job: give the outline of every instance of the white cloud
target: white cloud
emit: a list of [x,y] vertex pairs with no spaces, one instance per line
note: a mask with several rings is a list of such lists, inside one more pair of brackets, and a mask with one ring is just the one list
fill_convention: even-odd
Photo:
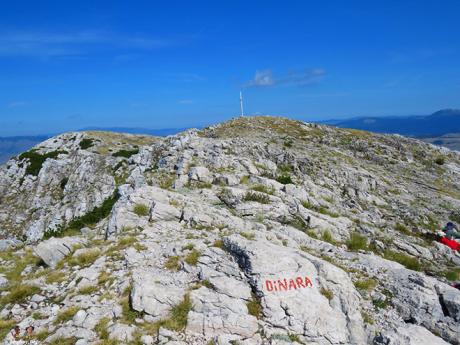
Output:
[[110,50],[126,48],[142,50],[148,50],[162,47],[177,43],[171,40],[138,36],[134,36],[119,34],[103,31],[82,31],[78,32],[61,33],[39,32],[8,32],[0,33],[0,56],[12,56],[53,57],[66,56],[85,55],[94,50]]
[[286,74],[276,78],[273,76],[273,72],[269,69],[260,71],[256,71],[254,78],[245,85],[247,87],[266,87],[280,85],[291,85],[302,86],[317,82],[326,74],[325,69],[316,68],[302,71],[292,71]]
[[26,102],[20,101],[15,101],[10,103],[6,106],[11,109],[14,108],[22,107],[26,105]]
[[193,100],[187,99],[182,99],[184,100],[179,100],[178,103],[181,104],[193,104],[194,102]]

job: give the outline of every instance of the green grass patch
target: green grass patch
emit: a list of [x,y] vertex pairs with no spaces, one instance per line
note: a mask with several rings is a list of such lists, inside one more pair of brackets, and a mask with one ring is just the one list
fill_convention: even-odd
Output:
[[65,260],[60,261],[57,266],[58,268],[62,268],[66,260],[70,267],[71,266],[87,267],[93,264],[96,260],[98,258],[101,256],[101,252],[99,250],[95,249],[91,249],[75,256],[72,256]]
[[323,287],[320,289],[320,293],[324,296],[329,300],[332,300],[333,296],[334,296],[332,291]]
[[172,308],[168,319],[160,321],[159,326],[175,331],[179,332],[184,330],[187,324],[187,317],[189,312],[192,308],[192,304],[190,298],[188,294],[186,294],[183,299],[182,302]]
[[450,281],[455,281],[460,280],[460,268],[456,268],[444,272],[444,277]]
[[133,212],[137,215],[141,217],[142,216],[148,216],[149,214],[149,208],[147,205],[143,204],[135,204],[133,208]]
[[164,265],[165,268],[172,271],[178,271],[180,268],[180,257],[178,256],[172,256],[168,258]]
[[377,285],[378,284],[376,280],[374,279],[364,279],[366,280],[361,280],[354,282],[355,287],[360,290],[369,291],[369,292],[373,290]]
[[384,253],[383,257],[388,260],[395,261],[401,264],[407,268],[412,270],[419,271],[423,268],[421,264],[418,260],[417,258],[410,256],[406,254],[386,249]]
[[4,320],[0,319],[0,339],[4,339],[10,330],[16,325],[16,321],[12,320]]
[[100,340],[105,340],[109,339],[108,325],[110,321],[111,320],[107,317],[103,317],[105,318],[100,319],[94,328],[94,330],[98,336]]
[[0,297],[0,306],[4,306],[7,304],[20,304],[25,302],[31,295],[37,294],[41,291],[39,287],[27,284],[20,284],[18,283],[9,287],[9,293],[4,296]]
[[72,306],[59,312],[56,318],[53,323],[54,325],[58,325],[62,323],[66,322],[72,319],[75,315],[80,309],[81,308],[74,306]]
[[357,232],[353,232],[350,236],[350,238],[346,241],[346,245],[349,250],[353,251],[366,250],[368,249],[366,237],[362,235]]
[[83,295],[90,295],[99,290],[99,287],[95,285],[91,285],[83,287],[78,290],[78,294]]
[[404,224],[398,223],[395,226],[395,230],[397,230],[397,231],[407,235],[412,235],[412,233]]
[[247,302],[246,307],[247,305],[248,313],[253,316],[254,316],[258,319],[260,319],[262,316],[263,309],[259,298],[254,294],[253,293],[251,299]]
[[276,181],[277,181],[282,184],[286,185],[287,184],[293,184],[293,181],[290,175],[288,174],[282,174],[278,176],[277,175]]
[[185,257],[184,261],[188,264],[192,266],[196,266],[197,263],[200,256],[201,256],[201,252],[195,249],[194,249]]

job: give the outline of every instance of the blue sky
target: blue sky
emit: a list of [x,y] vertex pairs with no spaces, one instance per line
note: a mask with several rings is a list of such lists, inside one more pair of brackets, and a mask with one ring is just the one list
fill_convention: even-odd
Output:
[[153,128],[199,126],[227,119],[239,113],[239,90],[243,89],[247,113],[282,115],[307,120],[312,120],[369,115],[394,115],[427,114],[443,108],[460,108],[460,27],[458,20],[460,1],[270,1],[57,1],[3,1],[0,13],[0,136],[61,132],[88,126],[119,126]]

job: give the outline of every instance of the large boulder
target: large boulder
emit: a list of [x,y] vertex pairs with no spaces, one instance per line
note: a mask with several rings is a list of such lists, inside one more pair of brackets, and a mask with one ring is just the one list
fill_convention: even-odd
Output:
[[224,239],[224,244],[226,248],[235,258],[244,272],[258,297],[263,309],[264,319],[275,328],[283,329],[289,333],[298,335],[303,341],[321,344],[362,344],[366,342],[361,315],[356,307],[359,303],[360,298],[347,274],[337,267],[325,261],[305,253],[279,246],[264,240],[253,241],[247,240],[237,235],[233,235]]
[[166,317],[173,306],[177,305],[183,300],[185,293],[184,288],[176,286],[174,278],[166,274],[158,275],[148,271],[138,270],[133,273],[133,287],[131,293],[131,300],[132,308],[137,311],[146,313],[150,315],[155,319],[161,319]]
[[83,239],[74,237],[65,237],[63,238],[52,238],[39,243],[34,250],[35,254],[41,258],[47,266],[54,268],[59,261],[73,252],[75,246],[84,244],[86,242]]

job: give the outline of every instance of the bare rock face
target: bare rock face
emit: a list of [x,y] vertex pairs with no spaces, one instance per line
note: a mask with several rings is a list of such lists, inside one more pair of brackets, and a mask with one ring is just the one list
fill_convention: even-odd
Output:
[[44,343],[56,342],[89,345],[111,342],[123,344],[230,345],[279,345],[292,344],[339,345],[460,344],[460,291],[451,285],[459,281],[460,254],[437,241],[435,233],[447,220],[456,221],[460,203],[460,154],[398,136],[379,135],[271,117],[238,118],[200,131],[192,130],[164,138],[97,132],[68,133],[50,139],[0,167],[0,325],[34,326]]
[[354,306],[359,303],[359,295],[346,273],[334,266],[320,259],[315,258],[308,254],[285,249],[264,241],[249,241],[237,236],[233,236],[224,240],[225,246],[234,255],[240,266],[246,273],[253,289],[261,301],[264,311],[265,320],[275,327],[282,328],[296,334],[301,334],[321,344],[325,343],[338,344],[342,343],[357,344],[365,343],[365,338],[361,315]]

